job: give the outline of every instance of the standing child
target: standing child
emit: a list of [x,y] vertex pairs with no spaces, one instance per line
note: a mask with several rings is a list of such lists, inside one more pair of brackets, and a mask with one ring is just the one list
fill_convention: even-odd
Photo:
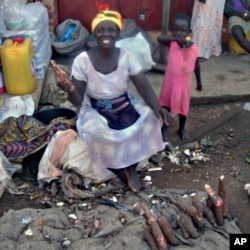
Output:
[[[170,30],[172,34],[170,35],[160,35],[157,39],[159,43],[169,46],[167,62],[167,65],[159,98],[159,104],[170,111],[172,115],[179,114],[179,127],[178,132],[182,140],[186,140],[189,136],[185,129],[186,118],[188,114],[191,96],[192,73],[195,72],[197,83],[196,91],[202,91],[202,86],[200,74],[200,66],[198,60],[198,46],[191,41],[189,35],[191,31],[190,29],[191,21],[190,17],[182,13],[176,15],[173,19]],[[162,128],[163,140],[166,136],[167,128],[165,124]]]

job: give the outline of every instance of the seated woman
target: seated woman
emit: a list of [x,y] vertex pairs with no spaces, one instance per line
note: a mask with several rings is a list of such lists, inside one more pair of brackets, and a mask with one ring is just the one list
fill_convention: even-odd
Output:
[[[230,51],[236,54],[249,53],[250,53],[250,1],[248,0],[230,0],[232,5],[232,7],[231,16],[228,21],[229,27],[229,32],[231,35],[231,37],[229,41],[229,47]],[[226,1],[229,2],[229,0]]]
[[[91,25],[93,34],[97,43],[97,47],[91,49],[83,52],[76,57],[72,66],[72,80],[65,78],[60,84],[61,88],[68,92],[69,100],[76,106],[81,106],[77,122],[77,130],[80,136],[87,144],[89,149],[89,153],[94,171],[99,175],[108,169],[115,173],[133,192],[138,192],[141,188],[141,184],[136,169],[138,162],[148,158],[154,154],[162,150],[164,146],[161,134],[161,127],[164,121],[166,124],[169,118],[168,113],[159,106],[154,92],[147,79],[142,72],[141,67],[135,56],[126,50],[115,47],[115,43],[122,28],[122,17],[118,12],[107,10],[97,14],[93,20]],[[134,89],[130,87],[130,79],[136,88]]]

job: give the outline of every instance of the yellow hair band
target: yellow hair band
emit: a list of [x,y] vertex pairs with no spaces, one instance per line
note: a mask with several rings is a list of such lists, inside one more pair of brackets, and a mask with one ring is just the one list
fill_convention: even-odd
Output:
[[95,29],[98,24],[104,21],[111,21],[115,23],[119,28],[120,30],[122,29],[123,19],[119,12],[115,11],[106,10],[97,14],[95,18],[93,20],[91,24],[91,30],[93,33]]

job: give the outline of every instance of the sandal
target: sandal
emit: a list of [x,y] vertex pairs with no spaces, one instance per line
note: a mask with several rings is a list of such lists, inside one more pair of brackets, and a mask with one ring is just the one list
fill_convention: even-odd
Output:
[[202,57],[198,57],[198,61],[200,62],[204,62],[208,60],[207,59]]
[[219,56],[222,57],[224,57],[228,55],[228,53],[224,51],[223,50]]

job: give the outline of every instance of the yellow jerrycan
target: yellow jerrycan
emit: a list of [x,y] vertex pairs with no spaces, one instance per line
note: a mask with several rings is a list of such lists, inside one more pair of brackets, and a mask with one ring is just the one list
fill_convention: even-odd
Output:
[[33,55],[34,51],[32,42],[30,38],[23,39],[6,39],[2,45],[1,56],[3,72],[6,92],[11,95],[23,95],[32,93],[35,89],[36,85],[36,81],[35,70],[32,60]]

